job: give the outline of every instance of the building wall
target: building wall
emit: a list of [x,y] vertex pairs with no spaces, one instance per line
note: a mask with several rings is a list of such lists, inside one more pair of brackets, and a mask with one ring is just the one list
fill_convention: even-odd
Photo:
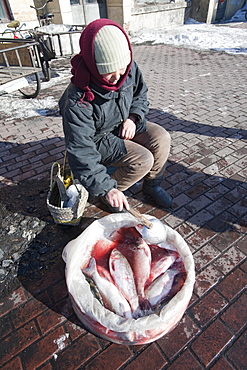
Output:
[[153,5],[134,5],[131,12],[131,18],[130,31],[135,32],[144,29],[149,29],[160,28],[168,26],[179,26],[184,24],[185,10],[187,6],[187,2],[184,0],[175,0],[175,3],[160,3]]
[[73,24],[73,19],[71,9],[70,0],[52,0],[54,1],[47,4],[47,9],[48,11],[53,13],[54,15],[53,23],[58,24]]
[[32,5],[33,7],[34,3],[33,0],[10,0],[8,1],[14,18],[15,19],[19,20],[21,23],[29,21],[34,21],[37,19],[36,16],[36,11],[29,6]]
[[[180,25],[184,24],[185,10],[188,3],[184,0],[177,0],[173,3],[168,2],[158,3],[151,5],[147,3],[141,3],[136,0],[106,0],[107,16],[118,23],[126,29],[126,31],[135,32],[144,29],[150,29],[167,26]],[[39,14],[43,14],[46,12],[50,12],[54,13],[53,23],[58,24],[75,24],[75,20],[79,19],[83,20],[79,24],[89,23],[88,21],[84,22],[83,16],[79,17],[75,17],[75,11],[79,13],[79,9],[70,4],[70,0],[53,0],[52,2],[48,3],[43,11],[39,11]],[[10,7],[13,14],[13,18],[20,20],[21,23],[27,23],[27,28],[30,28],[38,26],[37,15],[35,10],[30,7],[31,4],[39,7],[44,4],[44,0],[9,0]],[[88,2],[89,3],[85,3],[84,10],[82,4],[81,7],[82,15],[91,9],[89,5],[93,5]],[[94,10],[95,17],[99,18],[97,11]],[[6,28],[6,25],[1,25],[0,28]],[[97,1],[94,5],[97,7]]]
[[5,21],[7,22],[0,23],[0,32],[2,32],[7,28],[7,24],[12,20],[19,20],[21,24],[25,23],[26,24],[25,28],[33,28],[37,26],[38,26],[38,22],[35,9],[31,8],[30,5],[34,6],[34,4],[33,0],[9,0],[8,3],[9,3],[11,18],[13,18],[9,21]]
[[168,2],[164,3],[157,3],[153,5],[136,3],[132,0],[107,0],[108,17],[122,25],[126,30],[134,32],[138,31],[142,29],[151,29],[158,28],[166,26],[181,25],[184,23],[185,9],[187,6],[187,2],[184,0],[177,0],[173,3]]

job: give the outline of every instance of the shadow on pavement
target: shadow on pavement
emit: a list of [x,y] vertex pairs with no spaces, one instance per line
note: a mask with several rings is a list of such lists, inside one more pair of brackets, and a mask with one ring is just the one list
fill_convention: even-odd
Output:
[[185,120],[177,117],[167,112],[155,109],[151,109],[148,116],[148,120],[152,121],[152,117],[158,117],[158,123],[162,122],[161,125],[168,131],[181,132],[200,135],[211,137],[219,137],[241,139],[247,139],[247,131],[246,129],[226,127],[222,126],[222,120],[221,122],[221,126],[217,126],[217,121],[215,125],[204,124],[192,121]]
[[[56,309],[61,313],[68,304],[67,290],[64,285],[64,263],[61,258],[61,254],[64,247],[70,240],[76,238],[88,225],[94,221],[94,217],[84,217],[78,228],[54,225],[46,204],[46,198],[49,187],[49,180],[47,176],[40,180],[25,180],[0,188],[0,220],[2,228],[0,239],[4,258],[10,260],[9,264],[6,268],[8,272],[3,281],[3,290],[7,291],[14,284],[21,283],[33,296],[38,298],[50,308],[57,304],[56,286],[60,286],[63,292],[60,297],[62,307]],[[167,175],[163,185],[174,200],[172,209],[165,210],[162,215],[168,221],[169,217],[175,217],[195,228],[201,228],[208,229],[214,233],[221,233],[228,230],[239,233],[246,224],[246,207],[244,203],[244,195],[246,191],[246,184],[242,181],[207,174],[193,170],[180,163],[169,161],[167,168]],[[51,162],[49,151],[57,150],[54,159],[62,163],[64,147],[64,139],[60,137],[54,137],[49,139],[22,144],[4,141],[0,142],[1,154],[5,160],[1,163],[7,167],[16,166],[12,171],[18,171],[25,174],[25,170],[30,173],[41,157],[40,169],[42,164]],[[169,123],[164,125],[168,131],[179,131],[214,137],[229,137],[239,139],[246,135],[247,130],[237,130],[229,128],[217,127],[180,120],[162,111],[162,118]],[[140,186],[137,191],[131,192],[132,198],[142,202],[145,210],[145,204],[157,207],[150,199],[143,197]],[[51,294],[43,294],[47,289],[52,290]],[[12,177],[6,179],[6,183],[11,183]],[[104,206],[99,203],[99,207],[104,211]],[[150,113],[158,113],[160,122],[160,112],[156,111]],[[46,176],[43,171],[40,176]],[[171,121],[177,119],[176,124]],[[45,173],[49,174],[48,168]],[[155,209],[159,212],[159,208]]]

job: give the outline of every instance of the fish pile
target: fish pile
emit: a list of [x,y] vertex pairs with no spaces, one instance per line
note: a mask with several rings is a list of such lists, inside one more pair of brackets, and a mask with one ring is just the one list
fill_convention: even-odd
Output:
[[100,240],[94,245],[89,263],[82,270],[87,279],[89,279],[92,290],[104,307],[123,317],[136,319],[140,317],[148,315],[162,308],[182,287],[186,278],[186,273],[183,262],[178,252],[171,246],[167,248],[162,247],[161,244],[155,245],[147,244],[135,227],[123,228],[116,231],[111,235],[111,239],[104,239]]

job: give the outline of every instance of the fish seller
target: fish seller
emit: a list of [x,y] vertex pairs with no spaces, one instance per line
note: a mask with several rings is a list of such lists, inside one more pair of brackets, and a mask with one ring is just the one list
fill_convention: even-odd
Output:
[[[147,98],[147,88],[140,69],[133,59],[132,49],[128,36],[120,25],[110,19],[97,19],[86,26],[80,37],[80,52],[71,59],[72,71],[71,82],[60,99],[59,105],[63,120],[63,125],[68,161],[75,178],[84,186],[91,195],[99,197],[108,207],[111,212],[121,212],[124,208],[129,209],[129,204],[124,192],[137,182],[143,179],[142,191],[153,199],[159,207],[169,208],[172,203],[171,197],[161,186],[164,176],[165,165],[170,151],[170,135],[165,129],[157,124],[147,121],[146,116],[149,110],[149,104]],[[113,173],[109,174],[109,167],[115,169]]]

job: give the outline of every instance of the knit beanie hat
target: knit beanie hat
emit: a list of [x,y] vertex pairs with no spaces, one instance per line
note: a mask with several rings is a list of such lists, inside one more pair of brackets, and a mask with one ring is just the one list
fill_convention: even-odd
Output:
[[94,48],[96,65],[98,70],[100,74],[105,74],[117,71],[127,66],[130,62],[130,51],[127,39],[123,33],[120,29],[112,25],[108,25],[101,28],[96,35],[94,43]]
[[[132,62],[132,48],[128,36],[120,25],[112,20],[102,18],[94,21],[85,27],[81,35],[79,43],[80,45],[80,53],[74,56],[71,60],[72,69],[71,70],[72,75],[71,82],[83,91],[81,101],[91,101],[95,98],[91,88],[92,83],[108,91],[118,91],[125,81],[129,73]],[[125,73],[121,77],[116,84],[110,82],[102,76],[102,74],[114,72],[127,66]]]

